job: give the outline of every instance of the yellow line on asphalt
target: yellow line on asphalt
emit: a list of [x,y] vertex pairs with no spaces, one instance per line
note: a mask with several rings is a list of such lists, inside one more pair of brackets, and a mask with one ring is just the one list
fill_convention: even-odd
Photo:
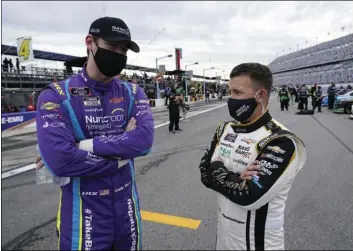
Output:
[[180,217],[179,216],[175,216],[163,214],[151,212],[141,210],[141,215],[143,220],[148,221],[164,224],[171,225],[179,227],[188,228],[196,230],[199,226],[201,222],[202,221],[193,219]]

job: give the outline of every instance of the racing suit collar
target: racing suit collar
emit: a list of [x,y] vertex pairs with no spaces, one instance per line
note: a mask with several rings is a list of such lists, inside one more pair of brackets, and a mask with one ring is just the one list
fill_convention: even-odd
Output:
[[85,83],[88,86],[93,89],[100,91],[111,91],[113,88],[113,82],[117,80],[115,78],[109,83],[105,83],[97,81],[89,77],[86,70],[86,63],[85,63],[80,73],[79,74],[81,78]]
[[272,116],[270,115],[268,110],[266,110],[265,113],[255,120],[251,122],[244,124],[231,122],[231,125],[235,133],[249,133],[255,131],[263,126],[267,124],[272,121]]

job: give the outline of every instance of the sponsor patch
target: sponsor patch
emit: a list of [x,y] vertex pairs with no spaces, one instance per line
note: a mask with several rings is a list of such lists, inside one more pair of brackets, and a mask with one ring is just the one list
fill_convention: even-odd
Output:
[[101,102],[99,97],[85,97],[83,98],[84,106],[101,106]]
[[146,104],[142,104],[144,105],[136,105],[136,108],[140,110],[144,110],[149,108],[150,107]]
[[259,164],[262,166],[260,167],[264,167],[270,169],[277,169],[279,166],[277,164],[273,164],[270,162],[265,160],[261,160]]
[[245,158],[249,158],[250,156],[250,147],[246,147],[241,145],[235,150],[235,153],[240,155],[244,157]]
[[109,100],[110,103],[118,104],[124,101],[124,97],[115,97],[110,99]]
[[136,84],[132,84],[132,93],[135,94],[137,93],[137,85]]
[[231,150],[221,146],[220,149],[220,155],[223,157],[229,157],[231,153]]
[[61,122],[54,122],[50,123],[46,122],[43,124],[43,128],[53,127],[54,128],[61,127],[65,128],[65,123]]
[[247,143],[248,145],[256,143],[256,141],[250,138],[242,138],[241,141]]
[[47,102],[43,104],[40,108],[42,110],[52,110],[60,107],[60,105],[52,102]]
[[247,131],[246,128],[240,127],[233,127],[234,132],[240,133],[243,132],[243,133]]
[[149,100],[137,100],[136,99],[135,104],[149,104]]
[[88,96],[92,96],[91,89],[87,87],[71,87],[70,89],[69,87],[70,94],[73,96],[82,96],[86,97]]
[[285,154],[284,153],[286,152],[284,150],[277,146],[267,146],[267,149],[275,153]]
[[229,142],[234,143],[237,137],[237,135],[235,134],[227,133],[224,139],[224,140]]
[[136,113],[136,117],[140,116],[144,114],[151,114],[150,110],[140,110]]
[[223,146],[230,148],[232,148],[232,145],[231,144],[227,144],[222,142],[220,144]]
[[86,107],[85,112],[102,112],[103,110],[103,108],[87,108]]
[[282,163],[284,160],[285,159],[276,156],[272,154],[262,154],[261,157],[264,158],[270,159],[276,162]]
[[43,119],[51,119],[62,118],[61,114],[56,113],[54,114],[47,114],[40,117]]
[[57,83],[53,83],[53,85],[58,92],[59,94],[63,96],[64,94],[63,90],[62,89]]
[[274,133],[270,135],[259,142],[258,146],[261,148],[265,146],[265,144],[266,144],[273,138],[278,136],[278,133]]
[[100,196],[104,196],[109,195],[110,191],[109,193],[109,189],[104,189],[106,190],[100,190],[99,193]]
[[97,196],[98,194],[98,192],[82,192],[81,195],[86,196]]
[[234,158],[233,161],[235,163],[240,164],[238,165],[248,166],[248,163],[243,161],[244,160]]
[[115,109],[110,113],[113,114],[117,112],[122,112],[124,115],[124,109],[120,108],[117,108]]

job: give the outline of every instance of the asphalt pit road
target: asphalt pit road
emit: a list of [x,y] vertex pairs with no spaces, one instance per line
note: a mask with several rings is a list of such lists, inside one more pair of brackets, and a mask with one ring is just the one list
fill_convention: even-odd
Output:
[[[145,157],[144,160],[153,159],[155,159],[149,162],[145,165],[140,168],[135,168],[137,169],[136,173],[136,177],[142,176],[150,170],[151,168],[158,167],[164,162],[166,161],[172,156],[179,153],[188,152],[191,150],[200,149],[205,150],[199,145],[201,144],[193,144],[191,145],[187,145],[182,147],[171,149],[165,150],[167,151],[163,151],[153,152],[157,155],[150,157]],[[155,153],[162,154],[163,154],[164,155],[158,155]],[[162,153],[167,153],[165,154]]]
[[17,149],[31,146],[35,147],[36,146],[33,146],[37,144],[37,140],[33,140],[31,141],[21,142],[17,144],[13,144],[2,147],[2,151],[4,152]]
[[26,186],[32,185],[36,184],[36,181],[28,181],[30,182],[26,182],[21,184],[17,184],[6,186],[2,186],[2,191],[3,191],[7,190],[21,187]]
[[55,227],[56,217],[31,229],[16,237],[3,246],[2,245],[2,250],[38,250],[38,242],[44,242],[46,247],[44,250],[47,249],[51,250],[56,249],[52,241],[44,241],[48,239],[48,238],[52,238],[56,240],[55,231]]

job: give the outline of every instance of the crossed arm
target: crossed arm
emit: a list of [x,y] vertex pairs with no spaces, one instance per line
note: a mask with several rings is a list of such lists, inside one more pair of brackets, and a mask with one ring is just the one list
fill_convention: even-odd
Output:
[[[118,167],[127,163],[118,161],[116,157],[127,159],[133,158],[147,154],[152,145],[154,133],[153,118],[149,107],[145,106],[138,106],[148,109],[142,112],[135,103],[132,114],[133,118],[129,122],[124,137],[117,137],[113,140],[108,140],[99,137],[87,140],[92,144],[90,146],[85,139],[80,142],[76,142],[71,121],[67,113],[60,104],[60,101],[53,89],[47,89],[41,93],[38,99],[38,105],[36,119],[38,138],[38,143],[40,151],[40,157],[37,157],[36,161],[38,168],[44,165],[56,176],[66,177],[85,176],[110,175],[116,173]],[[49,103],[55,104],[56,108],[51,110],[41,109],[42,104]],[[140,89],[136,99],[141,100],[146,97]],[[140,139],[141,144],[136,144],[136,139]],[[50,126],[53,123],[57,124],[55,128]],[[85,143],[81,148],[82,141],[85,141]],[[87,145],[92,148],[89,151]]]

